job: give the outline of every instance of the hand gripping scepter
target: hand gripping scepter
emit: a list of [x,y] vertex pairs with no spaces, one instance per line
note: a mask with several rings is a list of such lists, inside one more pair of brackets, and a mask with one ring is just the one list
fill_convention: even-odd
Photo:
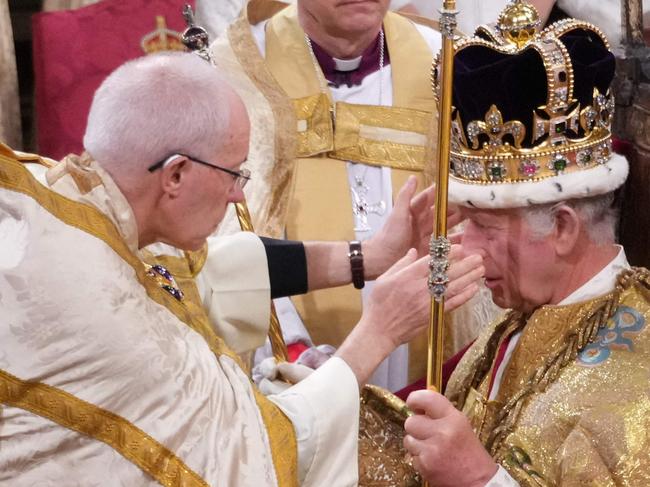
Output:
[[[428,282],[429,289],[432,296],[428,341],[427,388],[434,388],[438,391],[442,391],[442,374],[444,331],[444,297],[449,279],[447,273],[449,266],[448,255],[452,246],[447,238],[447,214],[451,127],[452,92],[454,47],[453,43],[456,20],[455,0],[445,0],[441,11],[440,26],[443,41],[441,55],[441,70],[438,74],[440,93],[435,93],[437,86],[433,83],[434,94],[438,97],[439,122],[438,131],[438,154],[437,191],[433,234],[430,243],[430,276]],[[435,64],[432,68],[432,77],[435,77]]]
[[[183,9],[183,13],[187,26],[182,35],[182,42],[188,49],[194,52],[202,58],[214,65],[214,62],[209,47],[209,37],[207,31],[203,28],[195,24],[193,11],[190,5],[186,4]],[[279,321],[273,302],[271,302],[271,313],[269,333],[268,334],[271,344],[273,355],[278,363],[287,361],[288,359],[286,343],[283,338]],[[242,231],[247,231],[254,232],[252,221],[245,199],[240,202],[235,204],[238,220]]]

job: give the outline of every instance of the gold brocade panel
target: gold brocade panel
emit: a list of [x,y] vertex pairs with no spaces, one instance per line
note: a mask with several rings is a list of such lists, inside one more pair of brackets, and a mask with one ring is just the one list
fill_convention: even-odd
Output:
[[297,152],[300,157],[307,157],[328,152],[333,149],[334,137],[334,132],[332,121],[331,105],[328,98],[325,94],[318,94],[303,98],[292,100],[295,108],[297,124]]
[[495,457],[524,486],[565,486],[650,485],[650,340],[650,299],[648,271],[640,269],[622,273],[615,292],[593,300],[564,306],[543,306],[526,320],[520,339],[506,368],[500,389],[494,402],[485,399],[495,353],[494,346],[509,324],[524,319],[521,315],[512,314],[481,337],[464,358],[449,384],[446,395],[468,414],[482,441]]
[[422,172],[427,164],[425,156],[428,132],[431,119],[431,112],[404,108],[336,103],[336,122],[333,158],[418,172]]

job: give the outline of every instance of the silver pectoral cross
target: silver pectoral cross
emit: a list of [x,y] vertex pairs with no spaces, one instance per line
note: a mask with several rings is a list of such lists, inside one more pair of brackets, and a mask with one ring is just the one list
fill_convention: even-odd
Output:
[[350,188],[352,197],[353,211],[355,218],[355,232],[366,232],[372,229],[368,222],[368,218],[369,214],[383,215],[386,210],[386,203],[382,200],[375,203],[369,203],[367,199],[367,194],[370,188],[365,183],[362,177],[356,176],[354,186]]

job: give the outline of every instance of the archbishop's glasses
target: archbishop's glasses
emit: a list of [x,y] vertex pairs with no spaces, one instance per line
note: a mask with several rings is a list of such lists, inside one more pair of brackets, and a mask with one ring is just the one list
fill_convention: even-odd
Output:
[[172,161],[175,157],[184,157],[193,162],[201,164],[227,173],[233,177],[235,185],[242,189],[243,189],[252,176],[249,170],[244,168],[237,171],[230,169],[198,159],[182,153],[175,153],[159,161],[148,168],[148,172],[153,172],[163,167]]

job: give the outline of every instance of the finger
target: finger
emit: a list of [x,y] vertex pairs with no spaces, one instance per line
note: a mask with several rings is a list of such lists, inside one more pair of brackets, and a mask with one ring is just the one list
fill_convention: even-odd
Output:
[[403,208],[407,210],[409,209],[411,200],[413,199],[415,192],[417,188],[417,178],[412,174],[407,180],[400,190],[395,201],[394,206],[394,210]]
[[417,251],[411,247],[404,256],[389,268],[383,275],[387,277],[397,273],[411,264],[416,261],[417,257]]
[[267,357],[259,363],[256,367],[256,372],[262,377],[270,380],[274,380],[277,376],[277,363],[274,357]]
[[457,232],[452,234],[448,237],[452,245],[460,245],[462,242],[463,232]]
[[413,456],[413,461],[412,459],[413,466],[416,470],[418,472],[424,477],[424,473],[428,471],[426,469],[425,471],[425,466],[422,461],[418,456]]
[[[473,254],[458,260],[452,261],[447,273],[450,280],[450,282],[456,280],[469,273],[470,273],[476,269],[484,267],[482,257],[478,254]],[[464,287],[472,281],[467,281]]]
[[453,261],[460,260],[465,257],[465,253],[464,249],[462,245],[456,244],[452,244],[450,252],[448,256],[448,260],[451,262]]
[[411,393],[408,397],[406,402],[408,407],[414,411],[421,411],[431,419],[439,419],[444,417],[455,410],[454,406],[440,393],[428,390],[419,390]]
[[414,458],[421,454],[424,450],[425,444],[421,441],[408,434],[406,434],[403,439],[403,444],[406,451],[411,454]]
[[266,396],[275,394],[279,394],[291,386],[290,384],[282,381],[276,380],[272,381],[267,379],[263,379],[259,385],[260,392]]
[[431,214],[431,210],[434,208],[436,196],[435,184],[433,184],[422,191],[413,198],[411,200],[410,205],[411,209],[414,214],[418,214],[425,211]]
[[419,440],[425,440],[433,435],[436,430],[436,423],[425,415],[421,414],[412,416],[406,419],[404,426],[405,432],[413,438]]
[[430,271],[429,266],[430,258],[428,255],[418,258],[413,262],[394,273],[395,277],[401,280],[420,279],[424,281],[428,278]]
[[453,228],[459,224],[465,219],[463,214],[460,210],[456,205],[449,205],[448,209],[447,224],[447,228]]
[[[447,291],[450,296],[454,296],[473,283],[477,283],[485,275],[485,269],[483,265],[479,265],[466,272],[452,277],[452,273],[450,271],[450,281],[447,287]],[[458,266],[462,263],[457,263],[453,266]],[[471,259],[472,255],[466,259]]]
[[477,293],[479,289],[479,285],[477,283],[473,283],[459,293],[448,299],[445,298],[444,305],[445,311],[448,312],[452,311],[458,308],[463,305],[467,302]]
[[294,385],[307,377],[312,373],[313,373],[314,369],[301,364],[286,362],[282,362],[278,364],[278,371],[282,377]]

